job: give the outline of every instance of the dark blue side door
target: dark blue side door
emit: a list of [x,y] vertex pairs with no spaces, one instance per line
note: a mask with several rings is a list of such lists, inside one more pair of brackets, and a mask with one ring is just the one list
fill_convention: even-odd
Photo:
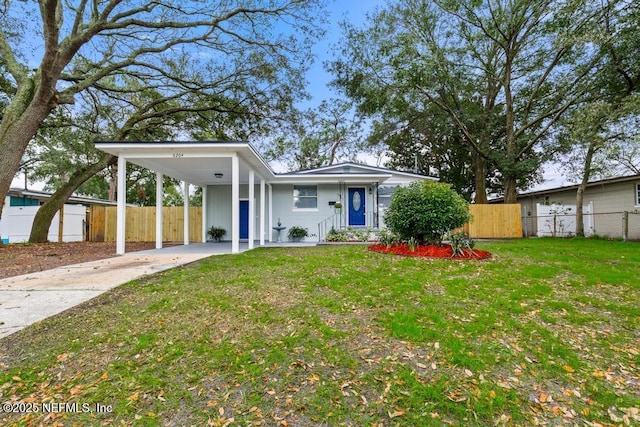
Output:
[[240,232],[239,239],[248,239],[249,235],[249,201],[247,200],[240,201],[239,218],[239,223],[240,227],[239,234]]
[[365,211],[365,188],[349,188],[348,191],[349,202],[348,203],[348,224],[351,226],[363,226],[366,224]]

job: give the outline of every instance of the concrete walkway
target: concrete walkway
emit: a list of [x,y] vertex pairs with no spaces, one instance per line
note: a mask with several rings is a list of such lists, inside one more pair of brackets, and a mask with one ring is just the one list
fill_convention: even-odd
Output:
[[[50,270],[7,278],[0,280],[0,338],[11,334],[36,322],[56,314],[97,296],[113,288],[142,276],[155,273],[186,264],[214,255],[231,253],[231,243],[200,243],[176,246],[161,249],[133,252],[120,256],[100,260],[60,267]],[[240,252],[246,251],[248,244],[240,244]]]

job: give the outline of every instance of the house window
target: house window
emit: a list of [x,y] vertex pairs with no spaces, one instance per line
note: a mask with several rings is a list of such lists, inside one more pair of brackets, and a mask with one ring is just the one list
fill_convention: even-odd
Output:
[[635,204],[636,206],[640,206],[640,183],[637,183],[636,186],[636,197]]
[[293,210],[316,210],[318,205],[317,202],[317,186],[313,185],[294,185],[293,198]]
[[394,192],[398,186],[379,186],[378,189],[378,206],[381,208],[385,208],[390,205],[391,197]]

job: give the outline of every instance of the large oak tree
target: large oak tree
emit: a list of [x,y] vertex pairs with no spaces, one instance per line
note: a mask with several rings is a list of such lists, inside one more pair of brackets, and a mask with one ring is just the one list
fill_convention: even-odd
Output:
[[447,115],[461,137],[450,141],[463,143],[472,161],[475,179],[476,203],[486,202],[487,166],[493,164],[497,169],[507,204],[515,203],[517,188],[537,174],[541,164],[553,151],[553,147],[545,144],[551,140],[549,131],[569,109],[585,100],[596,77],[602,68],[602,52],[592,48],[591,29],[599,24],[607,4],[577,0],[431,0],[397,0],[371,16],[366,28],[347,27],[343,58],[333,64],[337,85],[359,104],[361,111],[396,118],[402,125],[411,125],[407,117],[437,108]]
[[[286,96],[277,98],[282,102],[303,89],[300,73],[309,62],[308,51],[304,47],[318,27],[312,24],[318,21],[317,0],[291,0],[244,2],[230,1],[209,2],[182,0],[131,1],[113,0],[41,0],[35,3],[7,0],[0,9],[0,97],[4,104],[0,126],[0,194],[6,194],[26,148],[53,110],[64,104],[73,104],[78,94],[92,88],[117,96],[124,78],[132,76],[157,86],[168,85],[167,90],[170,95],[173,86],[197,88],[203,83],[210,94],[240,101],[250,98],[270,103],[275,92]],[[188,75],[171,71],[185,69],[196,70]],[[0,213],[5,199],[0,197]],[[173,61],[175,67],[167,67]]]

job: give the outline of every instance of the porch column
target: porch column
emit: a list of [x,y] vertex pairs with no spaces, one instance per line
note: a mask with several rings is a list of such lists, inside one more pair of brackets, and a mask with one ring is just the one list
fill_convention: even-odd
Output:
[[126,192],[126,160],[124,156],[118,156],[117,188],[117,201],[116,246],[116,253],[122,256],[125,252],[125,238]]
[[156,249],[159,249],[163,247],[163,174],[160,172],[156,172]]
[[267,241],[272,242],[273,231],[273,208],[272,210],[273,203],[272,205],[273,195],[272,186],[273,185],[269,184],[268,189],[268,201],[269,205],[268,226],[269,233],[268,236],[269,236]]
[[184,196],[184,222],[183,220],[184,226],[184,245],[189,245],[189,187],[189,183],[185,181],[183,184]]
[[265,229],[264,224],[265,226],[265,180],[261,178],[260,181],[260,227],[259,234],[260,232],[260,246],[264,246],[265,242]]
[[249,172],[249,205],[248,244],[248,249],[254,249],[255,229],[255,173],[252,168]]
[[232,238],[232,253],[239,253],[239,160],[237,155],[235,152],[231,158],[232,166],[232,201],[231,212],[232,216],[231,220],[232,226],[231,234]]
[[207,238],[207,187],[206,185],[202,187],[202,206],[201,210],[202,218],[202,242],[206,244]]

